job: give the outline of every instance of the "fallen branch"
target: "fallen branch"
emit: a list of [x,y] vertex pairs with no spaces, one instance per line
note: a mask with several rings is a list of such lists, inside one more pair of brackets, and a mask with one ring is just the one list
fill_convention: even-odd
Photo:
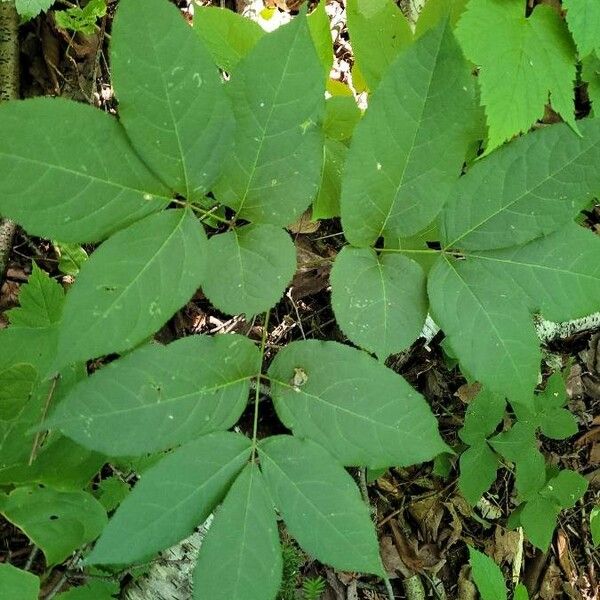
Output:
[[[13,100],[19,98],[19,52],[18,33],[19,19],[14,6],[11,2],[0,2],[0,101]],[[15,222],[3,218],[0,222],[0,282],[4,277],[16,228]]]

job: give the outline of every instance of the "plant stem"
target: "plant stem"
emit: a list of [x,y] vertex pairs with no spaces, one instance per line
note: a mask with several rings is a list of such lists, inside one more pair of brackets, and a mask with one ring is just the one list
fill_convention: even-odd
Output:
[[[19,69],[19,51],[18,34],[19,18],[12,2],[0,2],[0,102],[17,99],[19,95],[20,74]],[[0,219],[0,282],[2,281],[7,265],[17,224],[7,219]]]
[[398,253],[417,254],[439,254],[443,251],[434,249],[413,249],[391,248],[374,248],[378,252]]
[[270,311],[267,311],[264,316],[263,327],[260,350],[260,358],[259,371],[256,377],[257,380],[255,389],[254,402],[254,411],[253,426],[252,445],[251,462],[255,460],[257,444],[258,424],[260,393],[260,381],[262,377],[262,366],[264,359],[268,334],[268,328],[270,313]]

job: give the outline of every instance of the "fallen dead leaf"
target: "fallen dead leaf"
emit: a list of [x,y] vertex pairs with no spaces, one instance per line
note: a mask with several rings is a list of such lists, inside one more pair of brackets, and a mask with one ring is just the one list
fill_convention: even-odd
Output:
[[419,500],[412,502],[408,508],[410,514],[418,524],[424,539],[430,542],[437,542],[439,529],[444,513],[444,506],[438,494],[433,495],[429,495]]
[[563,589],[561,571],[554,561],[552,560],[545,572],[540,586],[539,597],[542,600],[554,600],[563,597]]
[[467,383],[460,386],[454,395],[460,399],[463,403],[468,404],[478,395],[481,389],[481,384],[478,382],[476,382],[471,384]]
[[559,562],[560,565],[568,581],[573,581],[575,572],[569,546],[569,542],[567,536],[563,530],[559,529],[557,533],[556,544],[556,550]]
[[489,543],[489,549],[486,545],[491,556],[497,564],[507,563],[512,564],[519,551],[521,537],[518,531],[510,530],[504,528],[497,525],[495,528],[493,541]]

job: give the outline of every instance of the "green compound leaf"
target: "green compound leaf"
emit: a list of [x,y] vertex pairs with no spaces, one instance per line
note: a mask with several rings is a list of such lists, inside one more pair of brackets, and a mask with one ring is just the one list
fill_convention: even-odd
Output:
[[464,443],[474,445],[484,440],[494,432],[503,419],[506,403],[503,396],[491,393],[484,389],[473,399],[467,408],[463,427],[459,431],[459,436]]
[[423,397],[410,387],[404,379],[367,354],[339,343],[309,340],[290,343],[277,354],[268,372],[276,410],[282,422],[298,436],[311,438],[328,450],[344,465],[377,468],[392,466],[406,466],[429,460],[448,449],[438,433],[437,422]]
[[[575,49],[565,23],[554,9],[546,5],[537,5],[529,18],[525,18],[525,7],[520,0],[471,0],[458,23],[457,35],[467,58],[480,67],[479,78],[482,104],[485,108],[489,130],[488,152],[518,134],[527,131],[538,119],[542,118],[549,95],[552,106],[572,127],[576,128],[574,110],[574,84],[576,76]],[[495,31],[494,44],[485,36],[480,35],[482,31]],[[536,155],[540,166],[546,164]]]
[[194,28],[211,54],[216,64],[225,71],[231,72],[240,60],[245,57],[265,34],[264,30],[254,21],[230,10],[209,6],[194,6]]
[[250,455],[250,440],[239,434],[220,432],[207,435],[177,449],[144,473],[140,481],[125,499],[105,529],[92,552],[85,561],[89,564],[129,564],[146,560],[155,553],[169,547],[192,533],[195,527],[202,523],[224,496],[236,475],[240,472]]
[[548,127],[517,139],[476,164],[456,183],[442,214],[442,238],[445,246],[470,250],[496,249],[522,244],[555,231],[573,220],[576,214],[597,194],[600,187],[600,174],[590,166],[600,161],[600,119],[589,119],[578,122],[583,137],[579,137],[564,124]]
[[31,573],[19,569],[9,564],[3,564],[0,564],[0,589],[7,599],[16,600],[37,600],[40,589],[40,583],[39,578]]
[[507,600],[507,587],[502,572],[498,566],[491,558],[484,554],[469,546],[469,560],[472,571],[472,575],[482,600]]
[[18,326],[36,328],[43,328],[50,327],[60,321],[64,300],[64,292],[60,284],[51,278],[33,262],[32,267],[32,272],[28,279],[27,284],[21,287],[19,294],[19,307],[6,312],[10,320],[12,326]]
[[593,545],[597,547],[600,546],[600,506],[596,506],[591,510],[590,517],[590,527]]
[[400,254],[384,253],[378,255],[373,249],[359,249],[346,246],[337,257],[331,273],[332,305],[339,326],[349,339],[366,350],[376,353],[380,359],[385,360],[389,355],[405,349],[418,337],[426,318],[428,306],[425,273],[418,263]]
[[247,403],[250,378],[258,373],[260,362],[259,353],[251,341],[239,335],[215,336],[192,336],[178,340],[167,346],[154,345],[141,348],[108,365],[77,385],[59,405],[44,427],[60,429],[63,433],[84,446],[112,456],[136,456],[169,448],[214,430],[230,428],[237,421]]
[[259,41],[248,55],[232,71],[228,88],[237,124],[234,148],[225,163],[223,175],[214,191],[218,200],[237,211],[240,217],[246,220],[283,226],[295,221],[310,204],[317,192],[321,174],[323,137],[320,126],[324,112],[324,80],[320,63],[311,38],[305,18],[299,17]]
[[536,395],[534,402],[536,413],[537,421],[543,434],[548,437],[559,440],[565,439],[577,433],[578,429],[578,425],[574,415],[567,409],[563,407],[568,400],[565,382],[561,373],[557,372],[550,377],[547,383],[545,390],[541,393]]
[[313,202],[312,209],[312,220],[326,219],[340,216],[340,206],[341,184],[342,174],[348,150],[345,144],[334,139],[326,138],[324,144],[324,160],[320,188],[317,196]]
[[91,35],[95,33],[97,19],[105,16],[107,12],[106,0],[91,0],[82,8],[76,6],[63,10],[54,11],[54,18],[57,26],[63,29],[67,29],[76,32],[80,32],[87,35]]
[[502,280],[468,260],[456,260],[441,255],[429,275],[428,290],[431,308],[435,320],[445,332],[448,341],[467,373],[491,391],[505,396],[512,400],[525,402],[530,401],[537,383],[541,357],[538,339],[524,298]]
[[487,252],[469,252],[469,260],[508,282],[510,286],[522,290],[526,295],[531,312],[541,312],[545,318],[558,322],[585,316],[596,311],[600,305],[600,237],[574,223],[570,223],[553,233],[522,246]]
[[348,26],[352,47],[357,65],[371,90],[375,89],[384,74],[402,49],[410,45],[413,38],[409,23],[393,0],[349,0],[346,7]]
[[59,353],[57,361],[64,364],[96,357],[111,352],[118,352],[130,349],[156,331],[189,299],[201,284],[205,272],[206,238],[202,227],[189,211],[177,209],[152,215],[121,231],[102,244],[82,267],[79,276],[66,298],[59,338]]
[[540,493],[541,496],[551,499],[557,502],[561,509],[573,508],[581,497],[582,498],[588,488],[589,483],[585,477],[571,470],[561,470],[558,475],[549,481],[544,489]]
[[[90,106],[61,99],[39,98],[30,100],[7,102],[0,107],[0,214],[12,218],[24,227],[29,234],[71,242],[90,242],[99,240],[168,204],[171,193],[149,170],[133,150],[122,127],[116,119]],[[53,129],[52,135],[41,135],[49,123],[61,124]]]
[[229,600],[235,599],[254,600],[272,600],[276,596],[282,578],[282,559],[276,515],[264,478],[256,465],[248,464],[233,484],[222,505],[216,513],[214,524],[210,528],[202,545],[194,575],[194,599]]
[[368,509],[351,477],[325,449],[310,440],[300,440],[291,436],[270,437],[259,445],[259,455],[263,474],[272,497],[290,533],[305,551],[319,560],[340,570],[357,571],[379,575],[383,573],[375,532]]
[[289,235],[279,227],[268,225],[248,225],[220,235],[213,236],[208,243],[207,255],[205,259],[210,266],[204,278],[202,288],[207,297],[219,310],[232,315],[243,313],[249,318],[274,306],[281,298],[296,269],[296,253],[294,245]]
[[466,450],[461,455],[459,460],[460,464],[459,487],[461,492],[464,497],[472,506],[476,505],[486,491],[488,491],[492,484],[496,479],[499,462],[497,456],[490,448],[486,441],[482,440]]
[[[0,485],[12,484],[17,485],[30,485],[36,483],[47,485],[60,491],[79,490],[86,487],[106,462],[106,457],[84,448],[64,436],[56,434],[43,444],[32,464],[28,465],[23,463],[15,465],[10,469],[0,469]],[[33,445],[33,439],[27,438],[27,454],[23,457],[24,461],[28,459]],[[39,412],[31,425],[38,425],[40,421]]]
[[526,503],[520,515],[520,522],[529,541],[535,546],[543,551],[547,550],[552,540],[560,508],[555,503],[548,499],[538,496]]
[[224,85],[211,56],[200,39],[186,23],[177,8],[162,0],[146,0],[144,4],[144,18],[140,19],[139,10],[140,6],[138,0],[125,0],[119,4],[112,31],[111,56],[112,76],[119,104],[119,117],[137,151],[152,169],[173,189],[189,199],[201,197],[209,190],[220,173],[222,162],[232,146],[234,121]]
[[595,52],[600,55],[600,4],[595,0],[564,0],[562,7],[567,10],[566,18],[568,27],[572,34],[576,44],[580,58],[584,58]]
[[102,505],[89,494],[82,491],[61,492],[45,487],[24,487],[16,489],[0,500],[0,512],[11,522],[22,530],[44,553],[48,566],[59,564],[76,549],[93,540],[100,534],[106,523],[107,517]]
[[471,125],[475,116],[473,83],[468,67],[446,19],[438,27],[424,35],[399,56],[390,68],[373,97],[364,117],[356,127],[347,160],[343,179],[341,205],[344,230],[347,240],[355,246],[370,246],[382,235],[396,235],[404,237],[417,233],[437,215],[460,173],[472,135]]

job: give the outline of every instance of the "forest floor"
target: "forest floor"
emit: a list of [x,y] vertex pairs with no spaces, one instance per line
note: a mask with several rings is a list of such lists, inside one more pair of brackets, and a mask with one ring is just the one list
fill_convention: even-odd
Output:
[[[568,367],[569,406],[579,421],[579,434],[561,442],[544,440],[541,449],[550,463],[582,473],[590,483],[586,496],[576,507],[561,514],[551,548],[544,554],[524,541],[518,531],[506,529],[506,521],[515,504],[513,478],[508,468],[474,509],[463,500],[457,488],[457,471],[455,463],[431,463],[404,469],[391,469],[367,485],[385,564],[390,574],[396,598],[442,598],[466,600],[476,597],[469,579],[467,543],[482,549],[502,567],[508,580],[520,572],[532,598],[551,599],[599,600],[600,551],[592,546],[588,527],[589,513],[600,497],[600,331],[590,331],[553,342],[546,350],[547,371]],[[90,103],[108,111],[114,111],[107,48],[113,5],[94,36],[74,36],[56,28],[50,16],[41,16],[21,28],[22,96],[59,95]],[[266,354],[296,339],[310,338],[346,341],[336,324],[331,308],[328,277],[332,261],[344,243],[339,220],[314,223],[308,220],[293,227],[299,267],[290,288],[271,314]],[[440,333],[430,341],[419,340],[405,354],[390,357],[388,364],[426,397],[439,420],[442,434],[449,445],[460,445],[457,434],[473,391],[444,356]],[[289,589],[282,591],[282,600],[292,600],[306,577],[322,576],[327,583],[324,600],[382,600],[387,597],[381,583],[371,577],[333,571],[301,554],[289,540],[286,581]],[[239,316],[229,317],[220,313],[199,292],[156,336],[165,343],[189,334],[235,332],[261,340],[262,323]],[[52,242],[28,236],[20,230],[14,240],[7,274],[0,291],[0,312],[16,306],[20,286],[27,281],[33,261],[68,287],[73,279],[58,272],[58,256]],[[345,31],[343,5],[336,0],[327,9],[335,31],[336,77],[345,78],[353,60]],[[13,564],[26,563],[31,551],[28,540],[10,524],[0,521],[0,561],[10,554]],[[261,410],[260,429],[263,435],[281,432],[281,426],[268,406]],[[421,580],[427,596],[409,596],[404,580]],[[600,206],[588,218],[588,225],[600,233]],[[246,432],[252,429],[250,413],[241,420],[240,428]],[[178,6],[192,19],[187,1],[179,1]],[[64,575],[65,565],[56,568],[56,581]],[[49,127],[69,127],[69,123],[53,123]],[[7,320],[0,315],[0,328],[8,326]]]

